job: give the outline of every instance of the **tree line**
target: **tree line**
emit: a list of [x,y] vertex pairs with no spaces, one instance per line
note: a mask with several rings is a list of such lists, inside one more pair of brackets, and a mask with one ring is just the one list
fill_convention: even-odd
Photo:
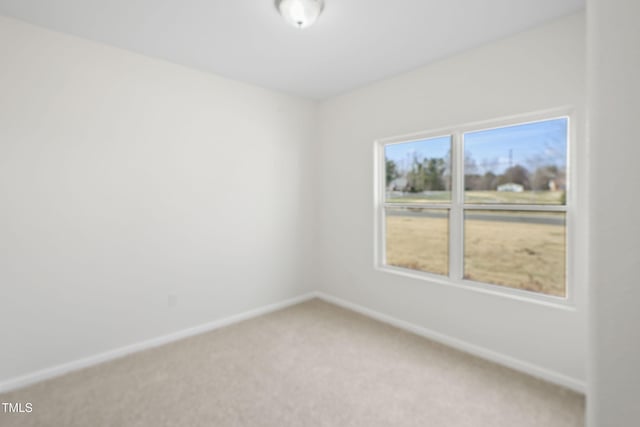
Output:
[[[546,165],[537,167],[532,171],[520,164],[516,164],[507,168],[500,175],[488,170],[483,174],[478,173],[474,160],[465,155],[465,170],[464,185],[466,191],[495,191],[501,184],[514,183],[522,186],[524,190],[542,191],[549,190],[564,190],[565,172],[555,165]],[[426,191],[439,191],[450,190],[450,174],[448,164],[444,158],[424,158],[420,159],[414,156],[413,160],[408,170],[401,171],[397,164],[392,159],[386,159],[386,181],[388,188],[395,179],[402,177],[407,181],[403,183],[403,188],[394,188],[395,190],[414,193],[418,193]]]

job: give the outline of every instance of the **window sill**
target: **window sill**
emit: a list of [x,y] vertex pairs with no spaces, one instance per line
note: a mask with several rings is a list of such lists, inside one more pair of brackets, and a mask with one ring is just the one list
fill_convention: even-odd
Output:
[[569,297],[559,297],[503,286],[466,280],[456,280],[445,276],[397,267],[379,264],[375,266],[376,271],[397,275],[441,285],[450,286],[467,291],[475,292],[509,299],[527,303],[531,303],[551,308],[569,311],[576,311],[575,302]]

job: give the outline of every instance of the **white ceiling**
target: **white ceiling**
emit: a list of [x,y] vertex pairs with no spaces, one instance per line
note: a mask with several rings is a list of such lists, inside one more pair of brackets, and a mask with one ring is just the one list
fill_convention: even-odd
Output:
[[432,61],[529,28],[584,8],[584,0],[325,0],[325,10],[315,25],[305,30],[299,30],[289,26],[279,15],[272,0],[0,0],[0,14],[11,16],[39,25],[215,73],[219,75],[310,98],[323,99],[420,66]]

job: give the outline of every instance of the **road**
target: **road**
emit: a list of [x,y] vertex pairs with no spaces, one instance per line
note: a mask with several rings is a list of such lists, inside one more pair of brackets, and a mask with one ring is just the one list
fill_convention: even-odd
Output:
[[[474,211],[466,213],[465,219],[499,222],[521,223],[534,224],[557,225],[565,225],[565,218],[559,214],[539,213],[526,213],[518,215],[512,214],[507,214],[491,212]],[[387,215],[391,216],[416,217],[447,218],[446,210],[439,211],[435,210],[419,211],[421,210],[407,210],[387,209]]]

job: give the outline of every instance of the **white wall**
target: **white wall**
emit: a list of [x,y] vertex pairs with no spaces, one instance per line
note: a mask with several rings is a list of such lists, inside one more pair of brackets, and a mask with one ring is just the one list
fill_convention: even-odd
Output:
[[588,0],[588,64],[589,122],[591,170],[590,183],[591,212],[590,243],[591,248],[590,269],[590,324],[588,410],[588,425],[592,427],[636,426],[640,417],[640,283],[638,279],[640,262],[640,234],[638,186],[640,182],[640,149],[637,126],[640,115],[640,26],[638,22],[640,3],[636,0]]
[[[310,144],[317,110],[313,103],[76,38],[55,33],[0,16],[0,381],[217,319],[310,291],[302,266],[310,259],[306,244],[311,214],[308,184]],[[168,308],[168,294],[177,296],[176,308]]]
[[[318,148],[319,216],[320,220],[317,288],[332,295],[465,342],[533,366],[539,372],[578,389],[584,385],[586,340],[585,285],[586,251],[585,247],[586,201],[583,183],[586,177],[584,135],[585,79],[585,37],[584,14],[578,14],[530,31],[455,56],[412,72],[381,82],[324,102],[320,107],[320,143]],[[577,244],[574,253],[576,309],[571,311],[398,276],[374,270],[373,255],[373,141],[380,138],[563,106],[572,105],[577,109],[577,157],[578,179],[575,190],[578,215],[574,215]]]
[[[0,381],[214,320],[316,289],[530,365],[558,380],[579,388],[585,379],[585,328],[586,193],[580,183],[586,181],[584,134],[584,16],[576,15],[324,102],[318,111],[313,103],[76,38],[58,34],[0,17],[0,284],[0,324],[12,326],[0,328]],[[576,310],[565,310],[392,275],[373,270],[373,141],[378,138],[573,104],[578,122],[578,172],[575,267]],[[168,295],[177,295],[177,307],[168,307]]]

